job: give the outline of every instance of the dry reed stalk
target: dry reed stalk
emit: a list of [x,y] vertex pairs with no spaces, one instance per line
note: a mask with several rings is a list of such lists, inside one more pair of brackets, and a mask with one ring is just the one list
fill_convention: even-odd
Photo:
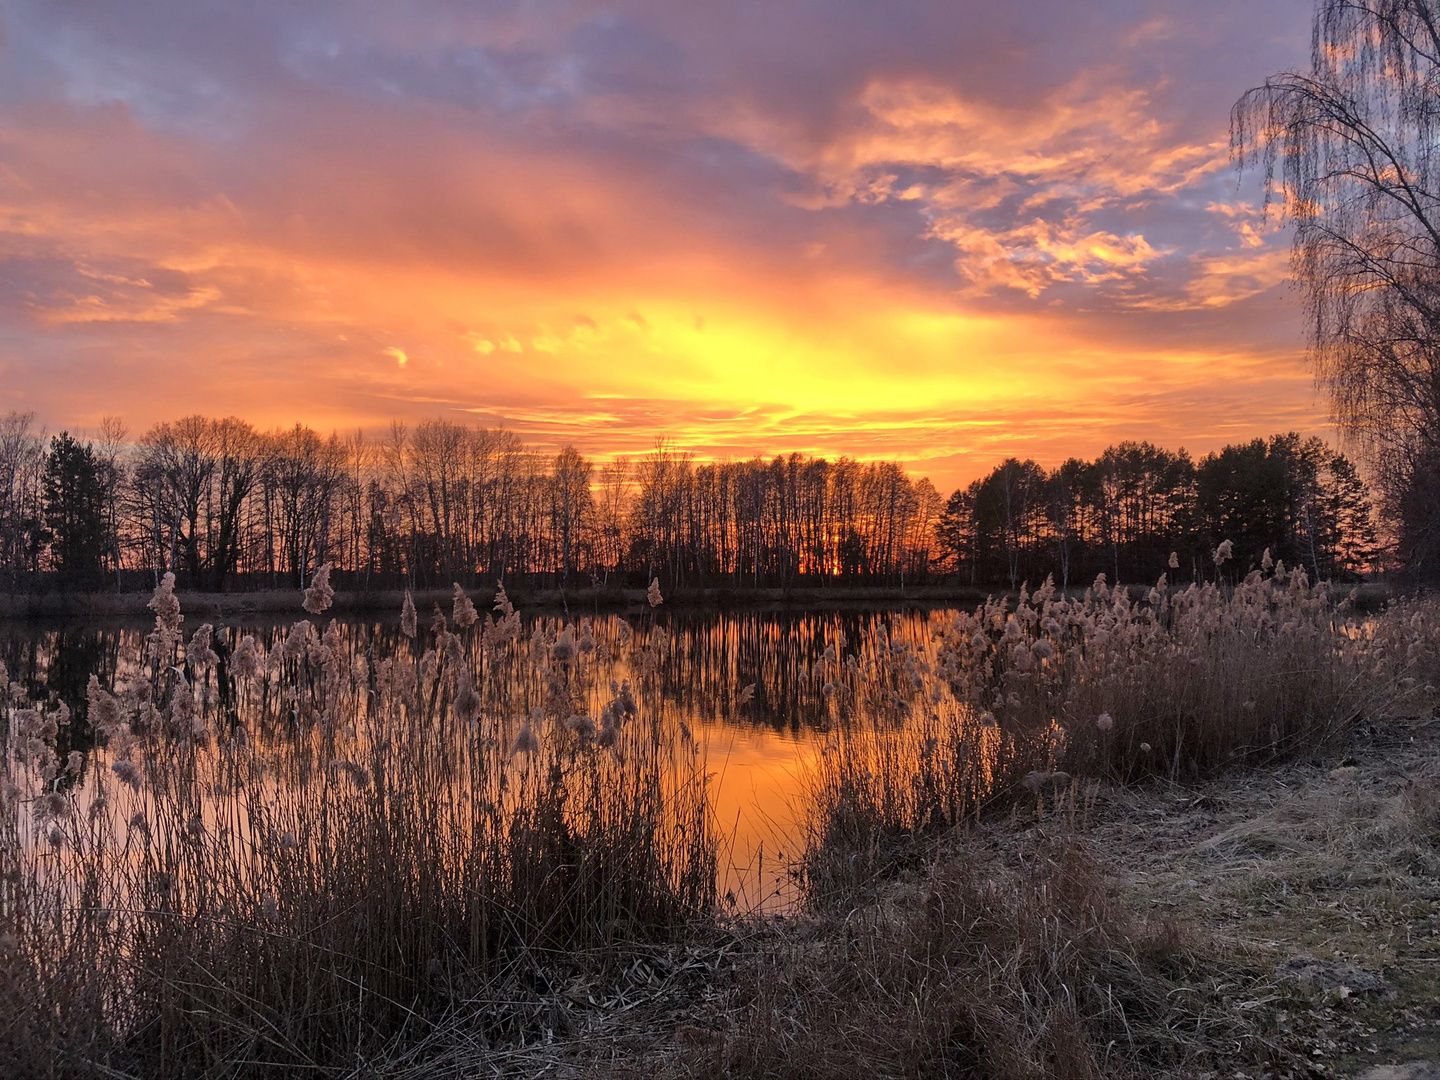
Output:
[[[87,716],[103,747],[73,769],[55,756],[56,715],[6,705],[5,789],[0,800],[0,1003],[0,1075],[105,1075],[108,1069],[163,1079],[215,1072],[248,1077],[342,1072],[424,1032],[485,985],[518,969],[540,971],[552,956],[671,936],[708,910],[714,898],[715,842],[709,829],[704,758],[656,713],[649,688],[603,691],[572,627],[523,640],[514,609],[469,635],[473,612],[456,592],[457,635],[439,613],[426,638],[407,610],[404,630],[426,649],[419,662],[370,661],[343,627],[299,622],[269,644],[214,642],[207,625],[182,649],[180,610],[168,578],[153,603],[158,617],[144,670],[108,690],[92,679]],[[512,759],[509,748],[521,724],[532,730],[532,752]],[[313,610],[328,600],[322,573],[305,598]],[[601,710],[609,736],[574,721]],[[574,643],[567,654],[548,635]]]

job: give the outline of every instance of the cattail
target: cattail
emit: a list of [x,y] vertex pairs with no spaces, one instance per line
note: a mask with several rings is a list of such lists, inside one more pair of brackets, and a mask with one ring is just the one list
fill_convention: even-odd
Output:
[[401,616],[401,631],[407,637],[413,640],[417,631],[417,616],[411,592],[407,589],[405,593]]
[[303,609],[313,615],[318,615],[329,609],[333,604],[334,590],[329,583],[332,566],[330,562],[326,562],[316,569],[309,586],[304,592]]
[[167,572],[147,605],[156,613],[155,628],[147,641],[152,658],[162,663],[171,663],[175,647],[180,639],[180,628],[183,622],[179,601],[174,595],[175,577],[174,572]]
[[512,757],[519,754],[532,755],[539,751],[539,745],[531,726],[527,723],[521,727],[509,751]]
[[59,821],[70,815],[71,807],[70,801],[62,793],[55,791],[50,791],[34,799],[33,810],[36,820],[41,823]]
[[458,635],[446,633],[445,638],[445,643],[444,647],[445,661],[452,675],[460,670],[464,663],[464,650]]
[[111,770],[121,782],[138,790],[141,780],[141,775],[139,770],[131,760],[120,760],[112,763]]
[[662,604],[663,600],[659,585],[658,577],[654,577],[647,589],[647,601],[650,607],[654,608]]
[[582,715],[572,715],[564,721],[565,727],[582,740],[587,740],[594,737],[598,731],[594,722],[590,717]]
[[628,718],[634,718],[638,713],[638,706],[628,679],[623,679],[617,693],[617,700],[621,715]]
[[452,705],[453,714],[458,722],[468,723],[474,720],[478,715],[481,703],[479,696],[474,689],[468,672],[462,671]]
[[186,648],[186,659],[191,668],[196,671],[206,670],[218,662],[218,657],[212,647],[213,626],[207,623],[201,625],[193,634]]
[[259,645],[253,636],[247,635],[241,639],[230,658],[230,668],[236,677],[245,681],[254,680],[259,673],[262,665]]
[[283,656],[291,661],[298,661],[306,654],[309,636],[313,631],[313,625],[307,620],[302,620],[293,624],[286,636],[283,647]]
[[575,659],[575,632],[566,626],[555,640],[555,644],[550,646],[550,659],[562,664],[569,660]]
[[197,705],[193,691],[182,682],[177,682],[173,690],[169,707],[169,716],[171,723],[176,730],[182,730],[188,727],[195,718],[197,711]]
[[87,685],[88,721],[95,730],[108,737],[116,733],[121,725],[122,716],[119,702],[101,688],[97,677],[92,674]]
[[52,717],[48,717],[37,710],[26,709],[15,711],[14,718],[17,732],[24,737],[41,740],[54,739],[58,733],[58,725]]
[[453,597],[452,620],[457,629],[466,629],[474,625],[478,619],[478,613],[473,603],[458,583],[453,583]]

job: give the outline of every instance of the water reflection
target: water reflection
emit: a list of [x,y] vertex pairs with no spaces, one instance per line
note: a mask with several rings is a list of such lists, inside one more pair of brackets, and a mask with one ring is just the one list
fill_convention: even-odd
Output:
[[[742,907],[781,905],[795,896],[784,866],[800,842],[804,777],[823,736],[837,722],[881,723],[890,718],[866,714],[866,701],[838,702],[827,693],[828,672],[845,663],[864,665],[889,647],[908,646],[926,654],[951,611],[679,614],[669,611],[628,622],[613,615],[580,620],[578,630],[594,639],[594,716],[611,681],[629,678],[647,683],[650,705],[689,727],[705,750],[715,828],[722,840],[720,890]],[[137,622],[104,625],[0,626],[0,659],[25,701],[67,705],[73,720],[59,735],[58,756],[92,750],[95,738],[87,720],[86,689],[92,674],[106,687],[139,675],[148,626]],[[363,658],[372,670],[384,659],[423,660],[397,621],[354,621],[337,623],[338,638],[351,660]],[[291,624],[243,618],[216,622],[217,653],[249,633],[267,650],[282,647]],[[480,688],[485,699],[528,704],[544,693],[531,672],[518,668],[492,670],[491,677],[512,679],[510,685]],[[525,634],[555,636],[564,620],[547,615],[526,619]],[[309,748],[298,738],[292,752],[305,755]],[[70,780],[84,787],[84,771]],[[201,620],[187,618],[187,632]]]

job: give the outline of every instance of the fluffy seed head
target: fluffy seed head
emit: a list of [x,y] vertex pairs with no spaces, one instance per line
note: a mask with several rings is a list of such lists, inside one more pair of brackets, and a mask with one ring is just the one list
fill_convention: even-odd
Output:
[[538,741],[531,727],[528,723],[521,727],[511,747],[511,757],[520,754],[532,755],[538,752],[539,746]]
[[332,567],[328,562],[323,564],[315,571],[309,587],[304,592],[303,609],[311,614],[318,615],[329,609],[333,604],[334,589],[328,584]]
[[453,597],[452,620],[457,629],[465,629],[473,626],[478,619],[478,613],[473,603],[458,583],[453,583]]

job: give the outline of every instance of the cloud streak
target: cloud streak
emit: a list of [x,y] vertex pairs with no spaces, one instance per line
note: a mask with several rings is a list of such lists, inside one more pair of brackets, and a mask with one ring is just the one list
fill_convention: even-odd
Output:
[[1305,56],[1307,5],[1063,4],[756,5],[724,10],[657,4],[477,5],[428,0],[405,13],[379,3],[219,6],[150,0],[125,7],[16,0],[7,7],[0,95],[0,408],[32,408],[76,428],[122,410],[136,428],[185,410],[237,411],[261,422],[362,426],[447,412],[603,453],[632,452],[659,433],[720,456],[799,449],[902,458],[952,484],[1012,450],[1055,459],[1131,434],[1207,449],[1218,440],[1324,422],[1300,360],[1297,312],[1284,301],[1285,244],[1228,169],[1226,112],[1240,90]]

